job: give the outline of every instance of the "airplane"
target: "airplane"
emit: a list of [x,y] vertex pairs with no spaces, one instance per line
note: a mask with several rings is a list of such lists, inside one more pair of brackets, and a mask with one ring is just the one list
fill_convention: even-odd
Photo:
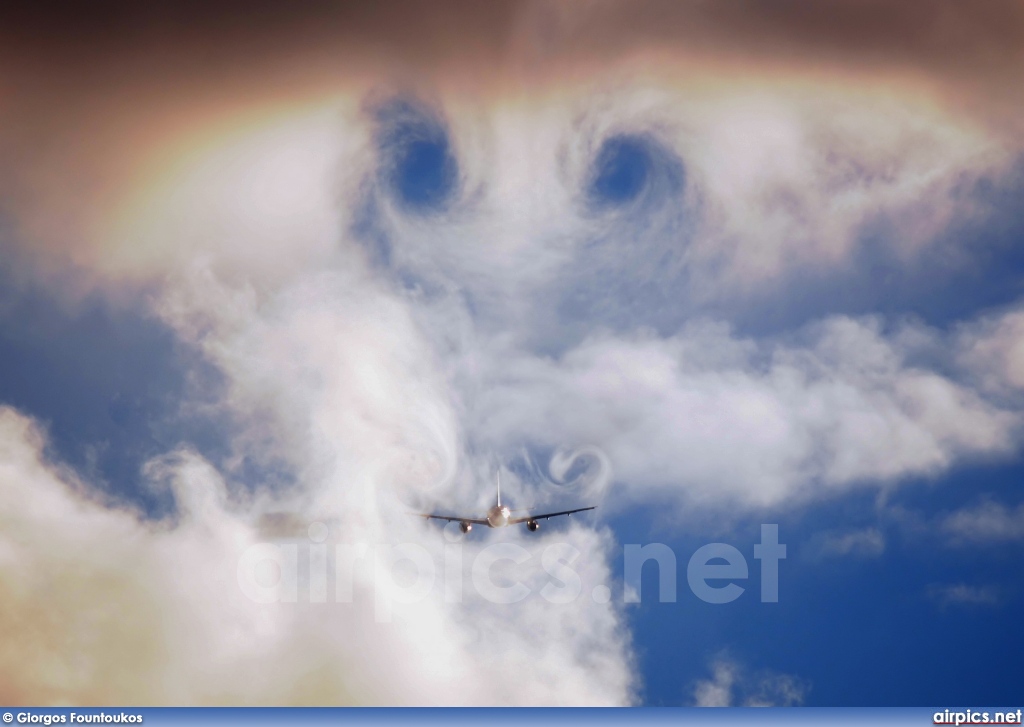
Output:
[[[435,519],[459,523],[460,529],[464,534],[469,533],[474,525],[485,525],[491,528],[498,528],[522,523],[526,523],[528,530],[535,533],[540,527],[539,520],[563,515],[570,516],[575,513],[596,509],[596,506],[586,507],[562,511],[511,518],[513,512],[506,506],[502,505],[500,491],[500,470],[497,480],[497,496],[496,505],[490,508],[484,518],[473,518],[452,516],[429,513],[413,513],[418,516],[427,519]],[[520,510],[514,512],[524,512]]]

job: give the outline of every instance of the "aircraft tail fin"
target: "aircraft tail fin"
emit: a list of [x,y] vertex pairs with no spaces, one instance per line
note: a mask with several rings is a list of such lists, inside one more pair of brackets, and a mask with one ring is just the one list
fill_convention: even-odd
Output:
[[497,473],[497,506],[500,507],[501,505],[500,482],[500,467]]

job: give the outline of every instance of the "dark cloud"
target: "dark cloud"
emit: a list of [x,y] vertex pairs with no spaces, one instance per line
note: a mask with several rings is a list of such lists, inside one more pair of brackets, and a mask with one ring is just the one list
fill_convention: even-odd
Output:
[[685,39],[698,45],[709,45],[730,36],[738,46],[752,53],[766,52],[802,54],[806,52],[850,59],[862,64],[880,61],[904,61],[949,67],[967,61],[972,65],[997,66],[1021,55],[1024,36],[1024,8],[1018,3],[999,0],[967,4],[938,0],[898,5],[879,1],[837,0],[814,2],[806,0],[783,0],[779,2],[744,0],[728,3],[692,2],[688,3],[654,2],[604,5],[585,29],[599,34],[589,36],[590,43],[632,43],[638,39]]
[[40,153],[59,158],[64,169],[92,148],[117,157],[106,135],[126,145],[196,115],[284,97],[297,98],[397,80],[408,87],[466,83],[476,92],[497,95],[520,87],[532,91],[589,77],[600,84],[622,62],[675,79],[688,77],[676,64],[690,63],[697,72],[799,79],[814,74],[842,84],[896,83],[941,96],[956,113],[975,115],[1016,132],[1022,96],[1018,70],[1024,66],[1024,5],[1007,0],[961,3],[934,0],[898,5],[873,1],[687,2],[532,3],[528,2],[409,2],[378,4],[317,1],[296,5],[271,2],[145,3],[107,0],[95,3],[8,3],[0,11],[0,159],[5,166],[44,166]]
[[[478,4],[458,0],[440,3],[410,2],[383,4],[316,1],[295,5],[270,2],[188,2],[169,4],[139,3],[108,0],[86,5],[59,3],[8,5],[0,13],[4,45],[10,51],[68,67],[81,60],[116,61],[124,56],[141,56],[156,59],[170,53],[187,67],[214,70],[228,60],[245,60],[257,65],[325,45],[333,47],[344,59],[354,47],[359,53],[375,48],[411,61],[500,48],[508,34],[515,3],[501,2]],[[128,75],[133,69],[121,68]]]
[[[548,4],[510,1],[482,3],[448,0],[443,2],[351,3],[318,0],[297,5],[272,2],[146,3],[109,0],[93,3],[10,3],[0,11],[0,36],[8,55],[26,55],[73,70],[82,60],[117,61],[125,56],[157,58],[170,52],[183,67],[214,69],[231,59],[258,65],[329,47],[341,61],[363,53],[414,65],[421,73],[429,63],[470,63],[476,68],[520,68],[520,63],[536,63],[543,73],[563,59],[603,62],[619,54],[656,47],[682,54],[701,53],[793,62],[809,57],[850,68],[901,67],[932,75],[972,78],[975,82],[1007,81],[1024,60],[1024,6],[1011,0],[989,0],[973,3],[933,0],[897,5],[881,1],[743,0],[727,3],[665,1]],[[121,66],[120,73],[130,75],[133,69]]]

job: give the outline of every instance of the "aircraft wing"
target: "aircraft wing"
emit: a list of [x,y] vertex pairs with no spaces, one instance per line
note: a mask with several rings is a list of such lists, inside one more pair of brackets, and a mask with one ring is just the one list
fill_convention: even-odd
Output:
[[488,521],[484,519],[462,517],[425,513],[411,513],[426,519],[436,519],[451,522],[465,522],[482,525],[489,525]]
[[539,520],[562,515],[569,515],[580,512],[596,509],[596,506],[587,507],[550,513],[539,514],[516,518],[510,518],[507,524],[517,524],[533,520]]

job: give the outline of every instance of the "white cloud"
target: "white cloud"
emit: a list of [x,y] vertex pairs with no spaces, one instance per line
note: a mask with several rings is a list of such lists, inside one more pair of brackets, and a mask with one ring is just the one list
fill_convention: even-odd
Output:
[[712,662],[712,678],[697,682],[693,692],[693,705],[702,707],[748,706],[753,707],[780,706],[796,706],[802,704],[809,688],[806,682],[791,675],[769,672],[751,674],[732,659],[722,656]]
[[712,101],[699,111],[700,125],[692,129],[692,157],[711,208],[713,222],[705,232],[707,239],[698,243],[705,254],[726,260],[729,280],[742,283],[775,276],[793,264],[842,265],[856,247],[865,224],[883,220],[893,225],[895,247],[908,257],[929,243],[958,210],[951,202],[953,188],[966,176],[975,176],[1000,167],[1005,151],[975,130],[953,123],[927,104],[913,104],[880,94],[835,93],[818,88],[809,96],[790,90],[762,91]]
[[325,264],[337,254],[336,241],[352,220],[353,208],[337,201],[357,197],[360,178],[372,161],[366,124],[361,121],[357,104],[351,96],[340,96],[290,111],[275,109],[268,117],[240,118],[228,134],[223,128],[202,129],[178,139],[168,140],[160,153],[168,158],[163,167],[142,170],[150,175],[143,184],[135,183],[109,212],[90,265],[117,281],[162,279],[168,272],[200,263],[231,280],[258,290]]
[[[0,501],[4,528],[0,529],[0,578],[6,594],[0,620],[7,637],[0,649],[0,695],[7,703],[367,704],[624,704],[633,698],[628,641],[614,604],[600,604],[589,596],[595,585],[610,583],[608,534],[578,527],[547,537],[521,537],[531,559],[516,572],[497,566],[492,578],[519,578],[533,593],[520,604],[496,605],[467,586],[461,603],[445,603],[440,584],[416,603],[394,602],[391,623],[377,621],[373,586],[387,571],[370,571],[368,582],[357,573],[353,603],[309,603],[303,588],[297,603],[258,604],[246,597],[235,578],[240,556],[258,539],[251,521],[255,505],[230,494],[217,473],[199,457],[184,450],[150,463],[146,473],[153,486],[171,486],[181,507],[175,523],[148,522],[94,500],[71,473],[43,459],[44,438],[28,419],[5,407],[0,410]],[[541,566],[542,551],[556,542],[578,553],[572,565],[583,589],[580,596],[560,605],[538,595],[545,586],[561,587]],[[398,522],[391,525],[423,546],[442,570],[445,561],[438,531]],[[383,542],[381,526],[347,522],[332,539]],[[484,544],[469,540],[463,547],[467,569]]]
[[[559,359],[497,354],[481,377],[488,383],[471,430],[486,442],[500,447],[525,440],[552,446],[574,441],[596,444],[608,454],[618,479],[628,486],[626,497],[660,497],[675,492],[686,501],[762,506],[776,504],[792,497],[818,497],[865,483],[890,482],[906,476],[939,473],[959,457],[1006,453],[1015,445],[1011,432],[1019,418],[944,376],[907,364],[900,342],[882,335],[876,321],[839,317],[813,327],[809,343],[801,347],[737,338],[720,326],[692,326],[667,339],[649,334],[592,337]],[[474,358],[478,373],[483,357]]]
[[[796,270],[827,270],[850,265],[869,225],[884,226],[894,265],[911,264],[955,218],[976,214],[972,201],[957,192],[970,180],[1005,174],[1012,152],[982,129],[948,115],[925,97],[900,98],[884,89],[839,90],[821,85],[775,83],[716,85],[682,79],[673,83],[585,83],[529,105],[510,104],[482,107],[476,99],[453,95],[443,101],[466,190],[453,209],[425,220],[405,216],[384,197],[382,223],[390,235],[396,263],[435,281],[443,280],[471,293],[478,308],[509,323],[540,325],[551,312],[548,299],[577,281],[592,294],[595,309],[622,284],[644,289],[665,285],[668,306],[728,300],[752,288],[775,285]],[[595,214],[585,206],[595,160],[606,138],[625,134],[648,141],[653,159],[642,205]],[[658,184],[658,170],[679,167],[686,184]],[[611,302],[628,309],[626,295]]]
[[1014,509],[995,502],[984,502],[974,507],[962,509],[947,516],[941,523],[942,530],[961,542],[972,542],[979,543],[1024,540],[1024,505],[1019,505]]
[[735,666],[731,662],[719,661],[712,666],[713,675],[712,679],[699,681],[694,690],[694,705],[701,707],[717,707],[732,706],[732,694],[734,682],[736,681]]
[[998,314],[984,318],[975,324],[962,329],[958,346],[962,365],[975,374],[986,388],[1003,395],[1024,389],[1024,311],[1016,307]]

